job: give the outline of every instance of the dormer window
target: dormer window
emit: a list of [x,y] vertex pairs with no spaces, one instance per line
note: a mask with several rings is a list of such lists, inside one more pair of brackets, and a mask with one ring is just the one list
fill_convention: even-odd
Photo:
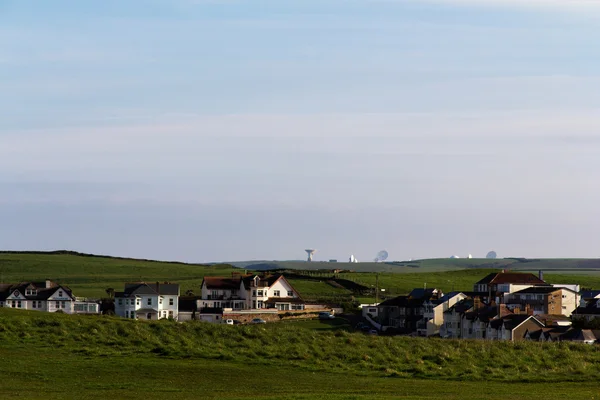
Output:
[[37,295],[37,290],[35,289],[26,289],[26,295],[28,296],[32,296]]

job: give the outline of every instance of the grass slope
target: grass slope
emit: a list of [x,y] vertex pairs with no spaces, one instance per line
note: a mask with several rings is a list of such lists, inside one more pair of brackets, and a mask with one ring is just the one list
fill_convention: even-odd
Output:
[[0,280],[4,282],[14,282],[36,280],[51,279],[69,286],[77,296],[90,297],[106,297],[105,289],[111,287],[118,290],[122,290],[124,283],[130,281],[168,281],[180,283],[182,293],[189,289],[199,292],[203,276],[208,275],[229,275],[240,270],[227,265],[223,266],[216,265],[212,266],[130,259],[96,256],[91,256],[68,253],[0,253]]
[[106,398],[157,399],[169,397],[182,398],[310,399],[314,398],[353,399],[383,398],[428,399],[479,399],[498,398],[515,399],[592,398],[599,394],[596,382],[600,375],[600,351],[597,347],[564,343],[554,344],[460,341],[370,336],[338,330],[317,331],[294,324],[269,324],[265,326],[240,326],[212,325],[199,322],[182,324],[165,321],[150,322],[101,317],[73,316],[0,309],[0,351],[6,361],[0,365],[0,393],[7,398],[18,397],[23,399]]
[[[221,275],[226,276],[241,270],[228,265],[201,265],[83,255],[62,252],[54,253],[0,253],[0,282],[52,279],[71,287],[77,296],[86,297],[106,297],[105,289],[110,287],[120,290],[126,281],[169,281],[179,283],[183,294],[189,289],[199,294],[202,278],[206,275]],[[446,292],[453,290],[472,290],[473,283],[495,270],[486,268],[480,269],[473,268],[479,260],[459,259],[445,265],[456,269],[445,269],[441,272],[436,270],[436,260],[424,260],[420,263],[434,263],[422,269],[405,267],[412,272],[399,273],[393,272],[383,272],[379,274],[379,287],[387,290],[382,294],[387,297],[409,292],[412,288],[437,287]],[[291,282],[306,300],[327,300],[334,301],[350,298],[353,294],[349,290],[329,285],[325,276],[319,280],[292,279]],[[562,271],[559,267],[562,261],[553,260],[554,272],[545,274],[545,279],[551,283],[578,283],[584,287],[600,288],[600,273],[592,268]],[[376,274],[366,272],[340,273],[339,278],[348,279],[367,286],[374,287],[377,279]],[[508,260],[529,267],[538,262],[520,262]],[[373,302],[372,298],[360,298],[364,302]],[[472,265],[468,269],[464,265]]]

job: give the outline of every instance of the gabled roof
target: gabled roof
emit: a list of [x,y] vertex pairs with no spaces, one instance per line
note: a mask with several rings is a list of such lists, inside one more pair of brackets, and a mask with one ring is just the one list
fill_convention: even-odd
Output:
[[455,312],[460,314],[464,313],[468,311],[473,307],[474,303],[473,299],[469,298],[466,298],[456,303],[446,311],[444,312],[446,313],[450,313]]
[[428,289],[423,289],[417,288],[412,290],[409,294],[409,298],[411,299],[428,300],[430,299],[438,292],[437,289],[432,288]]
[[542,285],[547,285],[546,282],[540,279],[535,275],[531,273],[507,272],[500,272],[496,273],[491,273],[476,283],[477,284],[519,284]]
[[465,318],[469,320],[479,320],[483,322],[488,322],[492,319],[498,315],[498,307],[489,305],[485,305],[477,310],[470,311],[465,313]]
[[205,276],[204,279],[203,285],[205,284],[208,289],[223,290],[236,290],[240,289],[240,284],[242,277],[233,278],[217,277],[213,277]]
[[122,292],[116,292],[114,297],[126,297],[138,295],[179,295],[179,284],[163,283],[152,283],[150,284],[142,282],[136,283],[129,283],[125,284],[125,290]]
[[432,301],[437,304],[441,304],[448,301],[453,298],[459,295],[464,295],[464,293],[456,291],[446,294],[439,299]]
[[[16,291],[27,300],[46,300],[59,290],[63,290],[66,295],[74,300],[74,297],[70,288],[63,286],[51,281],[45,281],[43,282],[22,282],[15,284],[0,284],[0,301],[5,301],[10,295]],[[35,290],[35,294],[27,294],[27,289]]]
[[394,298],[390,299],[384,301],[379,304],[379,307],[391,307],[396,306],[405,307],[408,303],[408,296],[404,295],[402,295]]

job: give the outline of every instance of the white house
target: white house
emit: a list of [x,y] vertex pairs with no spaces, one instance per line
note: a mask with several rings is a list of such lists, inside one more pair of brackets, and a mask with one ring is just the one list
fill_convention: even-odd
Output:
[[135,319],[141,319],[154,320],[166,318],[170,318],[178,320],[178,304],[180,289],[178,284],[164,283],[156,283],[150,284],[141,282],[139,283],[129,283],[125,285],[124,292],[115,292],[115,314],[121,317]]
[[16,308],[17,309],[53,312],[61,311],[70,314],[76,312],[74,305],[77,301],[69,288],[48,280],[40,282],[26,282],[15,284],[0,284],[0,307]]
[[256,275],[234,275],[230,278],[226,277],[204,277],[201,293],[200,308],[229,308],[233,310],[256,309],[276,309],[280,311],[295,310],[305,310],[305,305],[303,299],[282,274],[260,276]]

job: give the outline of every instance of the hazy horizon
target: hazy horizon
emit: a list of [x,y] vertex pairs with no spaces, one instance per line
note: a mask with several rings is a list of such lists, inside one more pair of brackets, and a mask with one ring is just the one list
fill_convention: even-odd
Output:
[[47,2],[0,1],[0,193],[0,248],[10,250],[68,250],[117,256],[194,262],[305,259],[304,248],[316,248],[315,260],[346,260],[352,253],[361,261],[371,261],[379,250],[388,249],[390,260],[482,256],[494,249],[500,257],[562,258],[600,257],[596,245],[600,191],[593,188],[600,179],[600,59],[596,48],[600,34],[600,5],[587,2],[464,0],[265,1],[255,5],[243,1],[169,0],[83,2],[62,0]]

